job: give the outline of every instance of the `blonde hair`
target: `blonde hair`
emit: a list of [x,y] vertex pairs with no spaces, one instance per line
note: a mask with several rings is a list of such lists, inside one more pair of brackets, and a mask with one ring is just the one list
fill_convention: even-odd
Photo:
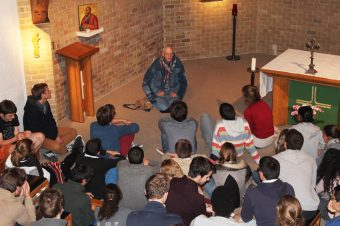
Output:
[[18,167],[21,160],[22,161],[27,156],[30,154],[32,154],[32,148],[31,150],[32,142],[31,140],[26,138],[17,142],[14,150],[11,155],[11,161],[13,165]]
[[171,159],[167,159],[162,162],[160,170],[160,173],[162,173],[166,175],[171,179],[175,177],[180,178],[183,176],[183,173],[178,163],[175,161]]
[[276,224],[279,226],[302,226],[304,225],[304,221],[302,215],[302,209],[300,204],[298,200],[294,197],[290,195],[284,195],[286,196],[282,196],[278,203],[276,207],[276,216],[277,216],[276,220]]

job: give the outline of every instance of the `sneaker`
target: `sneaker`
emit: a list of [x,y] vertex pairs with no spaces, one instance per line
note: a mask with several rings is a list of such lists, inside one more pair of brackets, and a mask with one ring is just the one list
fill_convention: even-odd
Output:
[[74,139],[74,143],[72,147],[72,152],[75,151],[79,151],[77,152],[82,153],[84,152],[84,148],[85,144],[83,140],[81,135],[79,135]]
[[136,147],[137,146],[141,148],[143,147],[143,144],[137,144],[133,142],[132,141],[131,147]]
[[160,154],[160,155],[164,155],[165,153],[165,151],[161,149],[157,148],[156,149],[155,148],[156,152]]
[[48,151],[43,153],[43,157],[51,162],[58,162],[58,159],[56,155],[51,151]]

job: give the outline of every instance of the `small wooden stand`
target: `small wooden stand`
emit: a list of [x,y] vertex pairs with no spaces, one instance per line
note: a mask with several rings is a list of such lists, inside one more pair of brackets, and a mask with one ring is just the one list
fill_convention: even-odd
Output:
[[84,115],[94,116],[94,105],[93,90],[92,79],[91,56],[100,50],[99,48],[90,46],[77,42],[56,51],[56,53],[66,58],[67,77],[69,89],[70,115],[70,120],[78,122],[84,122],[85,120]]

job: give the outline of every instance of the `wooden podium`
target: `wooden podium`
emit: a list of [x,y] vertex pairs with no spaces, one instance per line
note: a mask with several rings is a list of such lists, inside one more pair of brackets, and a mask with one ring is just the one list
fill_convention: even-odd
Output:
[[56,51],[56,53],[66,58],[66,62],[67,78],[69,90],[70,116],[70,120],[78,122],[84,122],[85,118],[85,115],[91,116],[95,116],[94,109],[94,103],[93,92],[92,77],[91,56],[100,50],[99,48],[90,46],[77,42],[74,43]]

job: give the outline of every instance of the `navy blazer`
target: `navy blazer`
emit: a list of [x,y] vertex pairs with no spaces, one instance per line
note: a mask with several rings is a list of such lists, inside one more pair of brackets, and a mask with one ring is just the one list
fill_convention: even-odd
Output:
[[179,224],[183,222],[180,216],[171,213],[167,213],[167,211],[163,204],[159,202],[155,201],[150,201],[143,209],[138,211],[134,211],[129,214],[127,218],[127,226],[170,226],[174,224]]

